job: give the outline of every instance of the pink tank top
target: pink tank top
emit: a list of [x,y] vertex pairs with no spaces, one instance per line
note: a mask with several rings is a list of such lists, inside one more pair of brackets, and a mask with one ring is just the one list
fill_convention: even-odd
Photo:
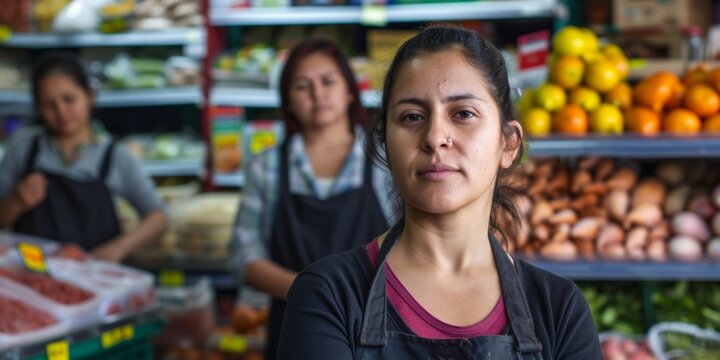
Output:
[[[431,339],[446,339],[469,338],[482,336],[499,335],[507,323],[504,301],[502,296],[487,317],[475,324],[468,326],[456,326],[443,322],[432,315],[420,305],[401,283],[388,264],[386,264],[386,291],[388,299],[408,327],[418,336]],[[372,265],[377,266],[379,251],[377,238],[365,245]]]

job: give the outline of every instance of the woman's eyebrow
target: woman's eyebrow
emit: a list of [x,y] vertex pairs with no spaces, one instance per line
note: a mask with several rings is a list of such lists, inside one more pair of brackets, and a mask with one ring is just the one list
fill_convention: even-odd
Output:
[[[476,100],[485,103],[486,101],[482,98],[476,96],[470,93],[453,95],[443,98],[442,103],[448,103],[460,101],[465,100]],[[428,102],[420,98],[404,98],[400,99],[391,105],[390,108],[403,104],[411,104],[421,106],[426,106],[427,103]]]

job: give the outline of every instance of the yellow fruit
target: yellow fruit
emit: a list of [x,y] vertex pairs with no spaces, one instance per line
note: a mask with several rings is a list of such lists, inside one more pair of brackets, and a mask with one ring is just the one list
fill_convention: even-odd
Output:
[[581,83],[585,66],[584,62],[579,57],[566,55],[555,60],[551,65],[549,75],[550,82],[561,86],[567,89],[572,89]]
[[585,74],[585,83],[590,87],[602,93],[609,91],[617,85],[621,80],[621,75],[620,73],[612,62],[605,60],[600,60],[590,64]]
[[550,133],[552,122],[552,117],[549,111],[536,107],[535,108],[529,109],[522,118],[523,128],[528,135],[537,136],[542,136]]
[[620,55],[614,55],[608,56],[605,59],[615,65],[620,75],[621,80],[625,80],[628,76],[629,72],[629,63],[628,59],[624,56]]
[[585,46],[584,52],[594,52],[599,50],[599,42],[597,37],[595,33],[591,29],[587,28],[581,28],[580,31],[584,38]]
[[616,44],[611,43],[604,46],[602,50],[603,54],[607,56],[620,56],[625,57],[623,50]]
[[586,37],[581,30],[574,26],[566,26],[553,36],[553,51],[562,55],[567,55],[580,56],[586,49]]
[[537,106],[535,101],[536,93],[536,89],[527,89],[529,90],[524,90],[522,95],[518,101],[516,107],[517,105],[517,111],[521,118],[526,112],[532,108]]
[[581,106],[585,111],[590,112],[596,109],[600,104],[601,100],[600,96],[597,91],[591,89],[587,87],[577,87],[570,92],[569,101],[570,104],[576,104]]
[[611,134],[623,133],[624,124],[622,112],[620,110],[617,106],[611,104],[603,103],[591,114],[590,125],[591,130],[598,133]]
[[540,106],[549,111],[555,111],[563,107],[566,103],[566,96],[565,92],[563,88],[557,85],[551,84],[545,84],[537,89],[535,97],[536,104],[540,105]]

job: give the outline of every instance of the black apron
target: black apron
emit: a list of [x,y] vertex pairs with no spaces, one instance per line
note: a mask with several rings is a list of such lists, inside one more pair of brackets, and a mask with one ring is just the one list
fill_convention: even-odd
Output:
[[[101,164],[98,178],[90,181],[79,181],[60,174],[45,171],[41,171],[47,180],[46,198],[39,205],[20,216],[13,228],[15,232],[28,234],[58,241],[64,243],[74,243],[89,251],[101,244],[110,240],[121,233],[113,199],[111,194],[105,183],[106,178],[109,171],[114,142],[111,142],[105,153]],[[33,140],[27,160],[25,171],[26,175],[36,170],[35,162],[39,147],[40,135]]]
[[[389,228],[372,186],[372,169],[370,157],[366,157],[362,187],[335,195],[323,200],[314,197],[290,194],[289,187],[288,141],[285,141],[280,150],[281,155],[278,204],[270,247],[270,257],[274,262],[295,272],[299,272],[312,263],[324,257],[342,252],[365,244]],[[279,299],[273,299],[268,324],[268,335],[265,360],[275,359],[286,302]]]
[[[363,322],[356,357],[358,359],[442,359],[446,360],[473,359],[491,359],[496,360],[527,359],[542,360],[542,345],[535,335],[530,311],[514,267],[494,237],[490,236],[491,246],[500,277],[501,288],[505,303],[508,320],[508,325],[503,333],[508,335],[483,336],[463,339],[445,339],[439,340],[422,338],[412,334],[400,319],[401,327],[396,323],[399,318],[392,308],[388,309],[386,294],[386,278],[384,266],[388,254],[401,234],[403,227],[403,219],[391,229],[381,247],[378,258],[378,267],[371,286],[363,317]],[[393,315],[391,321],[387,321],[389,315]]]

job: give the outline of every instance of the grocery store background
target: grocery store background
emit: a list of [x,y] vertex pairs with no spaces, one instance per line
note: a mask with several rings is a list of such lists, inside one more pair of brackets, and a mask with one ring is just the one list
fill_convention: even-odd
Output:
[[[243,184],[243,167],[249,158],[282,141],[283,127],[279,114],[278,78],[287,49],[309,37],[326,37],[338,43],[351,60],[366,108],[377,108],[382,76],[397,47],[420,27],[435,22],[452,22],[475,30],[494,41],[505,53],[512,87],[517,89],[516,107],[529,139],[529,156],[517,180],[526,190],[526,233],[514,234],[513,251],[542,267],[577,281],[591,306],[608,360],[621,353],[661,357],[663,351],[648,349],[647,336],[666,348],[687,348],[685,358],[719,358],[720,335],[711,332],[700,342],[697,328],[720,330],[720,77],[720,15],[718,0],[493,0],[477,1],[373,0],[0,0],[0,158],[8,137],[34,120],[28,80],[31,63],[47,49],[68,49],[81,55],[88,65],[98,94],[94,116],[138,157],[172,211],[172,229],[155,246],[132,256],[122,268],[140,279],[129,284],[156,294],[154,302],[135,311],[84,326],[84,331],[69,329],[15,342],[0,331],[0,359],[33,358],[81,358],[252,359],[261,359],[267,298],[248,289],[239,289],[227,269],[227,247]],[[132,228],[138,220],[130,206],[118,203],[123,228]],[[661,337],[666,322],[685,322],[689,335],[675,329],[674,337]]]

